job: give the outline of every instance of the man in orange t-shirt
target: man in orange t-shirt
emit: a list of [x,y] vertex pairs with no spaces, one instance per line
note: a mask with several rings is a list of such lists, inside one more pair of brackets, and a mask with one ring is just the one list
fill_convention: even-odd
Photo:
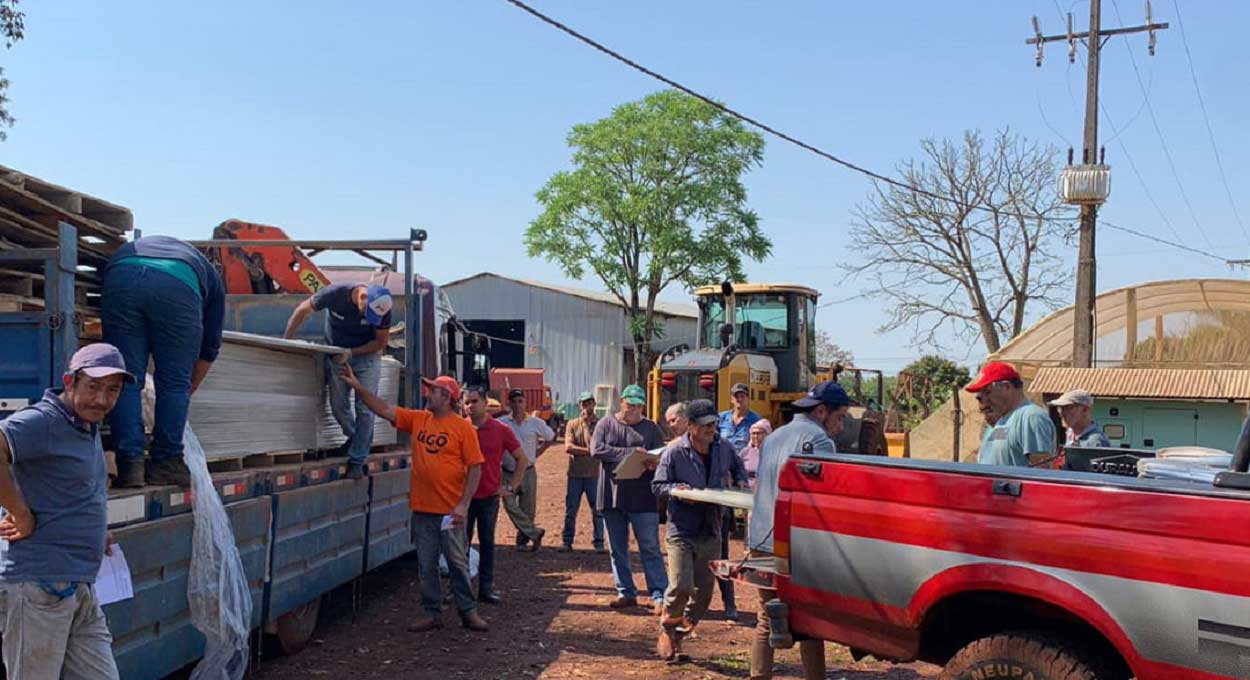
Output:
[[487,624],[477,615],[477,601],[470,582],[465,527],[467,511],[480,480],[484,461],[474,427],[452,410],[452,404],[459,401],[461,388],[453,378],[446,376],[423,380],[427,393],[427,410],[405,409],[389,405],[363,387],[346,366],[342,370],[343,378],[374,413],[392,423],[396,429],[410,434],[412,439],[410,506],[412,513],[412,534],[419,562],[421,602],[425,615],[410,626],[409,631],[422,632],[441,627],[440,617],[443,598],[438,563],[440,553],[448,564],[451,587],[464,627],[477,631],[487,631]]

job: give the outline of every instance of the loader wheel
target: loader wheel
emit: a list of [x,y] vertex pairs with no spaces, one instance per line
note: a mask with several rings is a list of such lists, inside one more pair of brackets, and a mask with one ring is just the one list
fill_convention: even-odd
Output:
[[1102,680],[1095,670],[1095,665],[1083,657],[1074,646],[1039,633],[1015,632],[977,639],[962,648],[946,665],[941,676],[942,680],[984,680],[991,678],[1046,680]]
[[316,627],[322,598],[319,596],[280,616],[276,623],[276,635],[280,648],[284,654],[291,655],[297,653],[303,649],[312,637]]

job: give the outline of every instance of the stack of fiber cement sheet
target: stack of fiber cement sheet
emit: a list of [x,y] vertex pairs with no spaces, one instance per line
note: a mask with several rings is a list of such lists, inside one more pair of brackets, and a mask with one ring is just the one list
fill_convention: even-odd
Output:
[[[327,389],[320,415],[317,430],[317,448],[326,449],[337,447],[343,444],[346,440],[338,423],[333,416],[329,403]],[[393,405],[398,403],[400,378],[402,363],[390,357],[382,357],[378,394],[383,401]],[[375,418],[375,422],[372,447],[391,446],[397,444],[397,434],[393,426],[383,418]]]
[[244,456],[254,454],[315,449],[318,445],[317,423],[323,404],[324,356],[344,353],[342,348],[244,333],[226,332],[221,352],[204,382],[192,398],[189,421],[200,440],[209,460]]

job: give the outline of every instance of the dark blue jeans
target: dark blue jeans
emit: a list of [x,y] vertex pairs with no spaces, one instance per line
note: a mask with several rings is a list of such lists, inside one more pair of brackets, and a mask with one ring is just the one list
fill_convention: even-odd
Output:
[[457,606],[462,616],[477,610],[477,602],[473,595],[469,573],[468,550],[464,541],[465,535],[459,528],[452,527],[445,531],[440,529],[445,515],[413,511],[412,515],[411,534],[418,558],[421,606],[426,613],[437,618],[442,609],[443,594],[439,569],[439,556],[443,556],[448,566],[451,591]]
[[104,340],[118,348],[123,355],[128,370],[140,380],[137,384],[127,384],[109,418],[118,460],[138,461],[143,459],[145,439],[141,402],[141,391],[150,356],[155,366],[153,375],[156,397],[151,453],[152,461],[183,457],[182,437],[188,413],[193,367],[199,355],[203,331],[202,306],[200,294],[170,274],[140,265],[123,265],[110,267],[103,286],[101,313]]
[[575,538],[576,521],[582,496],[586,497],[592,513],[593,544],[596,549],[604,547],[604,521],[602,513],[595,509],[597,500],[597,478],[588,478],[568,477],[565,504],[565,515],[562,539],[565,546],[572,546]]
[[499,496],[493,496],[488,498],[471,500],[467,513],[466,530],[466,554],[476,528],[479,544],[479,594],[490,593],[493,589],[495,546],[495,536],[500,505]]

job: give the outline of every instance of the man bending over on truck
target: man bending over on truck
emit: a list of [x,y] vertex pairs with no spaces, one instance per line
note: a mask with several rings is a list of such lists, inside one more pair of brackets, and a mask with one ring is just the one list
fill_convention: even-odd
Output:
[[978,456],[978,462],[982,464],[1029,467],[1044,465],[1054,460],[1057,444],[1054,424],[1046,410],[1031,402],[1024,393],[1022,379],[1013,366],[1002,362],[988,362],[982,369],[978,379],[964,389],[984,398],[998,418],[981,447]]
[[1086,447],[1111,447],[1112,445],[1100,426],[1092,420],[1092,408],[1094,401],[1093,393],[1083,390],[1071,390],[1048,404],[1058,408],[1064,425],[1066,429],[1065,446]]
[[412,535],[419,562],[421,605],[425,614],[408,627],[409,632],[427,632],[441,627],[440,617],[443,599],[439,568],[439,554],[447,561],[452,592],[464,627],[476,631],[487,631],[487,624],[477,614],[478,605],[470,580],[466,539],[466,522],[469,508],[482,476],[483,458],[474,426],[453,411],[451,404],[462,396],[459,384],[449,376],[421,380],[427,389],[427,410],[406,409],[387,404],[361,384],[348,364],[341,368],[341,376],[371,411],[394,425],[396,429],[410,434],[412,443],[410,506],[412,513]]
[[[482,386],[470,386],[465,389],[463,402],[468,420],[476,431],[480,450],[485,460],[482,470],[481,478],[468,509],[466,532],[466,547],[471,543],[475,527],[478,535],[480,554],[478,601],[489,604],[500,604],[501,596],[493,589],[494,575],[495,537],[501,495],[510,495],[520,486],[529,462],[511,428],[487,414],[486,388]],[[513,469],[505,482],[502,468],[504,459],[513,461]]]
[[[358,381],[370,392],[377,392],[381,373],[381,356],[389,340],[393,299],[388,289],[380,285],[353,285],[340,283],[327,286],[299,304],[288,321],[284,334],[287,339],[293,339],[305,320],[315,312],[326,310],[325,338],[329,344],[351,350],[347,362]],[[326,377],[332,414],[347,440],[340,451],[348,456],[347,476],[351,479],[361,479],[373,438],[374,416],[365,405],[357,389],[353,408],[351,391],[340,375],[336,358],[326,359]]]
[[[805,397],[791,403],[796,412],[791,422],[777,429],[765,439],[760,454],[754,498],[754,507],[749,517],[747,543],[751,557],[772,556],[775,506],[779,490],[779,475],[787,460],[793,455],[830,454],[837,453],[833,438],[841,432],[850,401],[846,392],[836,381],[825,381],[814,386]],[[760,611],[750,656],[750,679],[765,680],[772,677],[774,654],[769,642],[772,627],[764,605],[777,597],[777,590],[759,588]],[[805,680],[816,680],[825,678],[825,660],[823,642],[816,640],[803,640],[799,644]]]
[[110,552],[107,528],[107,472],[98,426],[118,401],[124,383],[135,383],[120,352],[111,345],[99,343],[85,346],[72,357],[60,391],[48,390],[41,401],[0,421],[0,504],[6,512],[0,522],[0,623],[3,634],[3,661],[9,678],[119,678],[111,647],[112,639],[93,586],[104,554]]
[[657,655],[666,660],[673,660],[680,652],[680,644],[707,611],[712,598],[714,577],[709,563],[720,555],[721,523],[725,521],[721,506],[687,501],[671,497],[671,491],[678,489],[723,489],[732,486],[743,488],[747,485],[746,473],[731,443],[718,435],[718,416],[712,401],[701,399],[689,403],[687,411],[690,427],[686,435],[669,444],[662,454],[651,485],[656,496],[669,499],[669,519],[667,531],[668,576],[669,584],[664,596],[664,611],[660,615],[661,630],[657,644]]

